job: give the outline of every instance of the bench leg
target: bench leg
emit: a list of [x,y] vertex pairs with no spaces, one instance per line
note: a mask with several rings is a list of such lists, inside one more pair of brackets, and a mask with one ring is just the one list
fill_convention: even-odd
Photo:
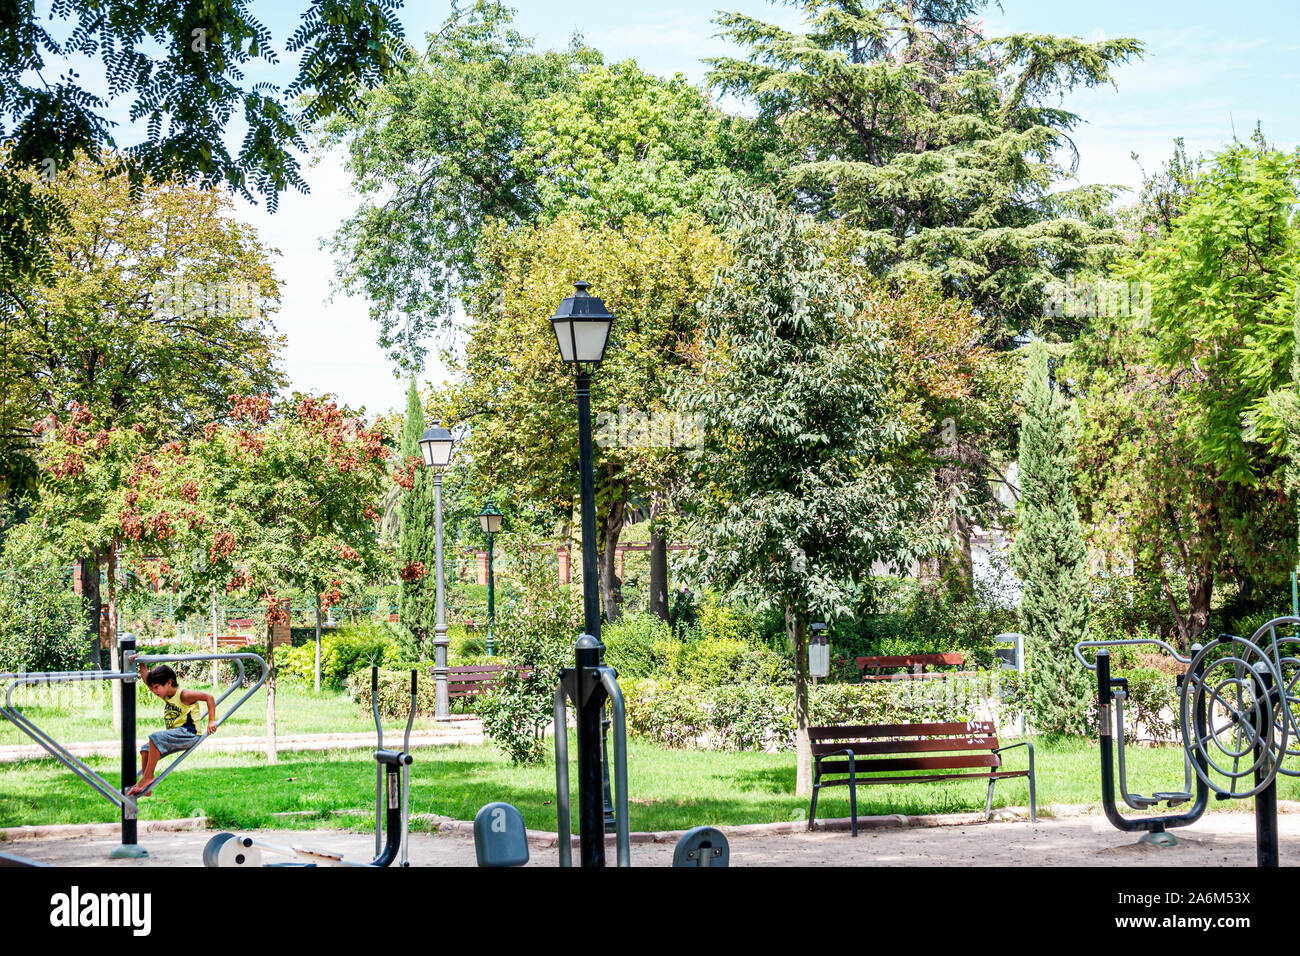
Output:
[[994,789],[996,778],[990,777],[987,791],[985,817],[987,822],[991,817],[992,804]]
[[1036,814],[1036,790],[1034,760],[1035,759],[1033,742],[1029,742],[1027,746],[1029,759],[1029,799],[1031,815],[1031,822],[1036,823],[1037,819]]
[[820,786],[820,779],[821,773],[819,767],[815,770],[815,776],[812,793],[807,830],[812,832],[815,828],[815,815]]
[[849,784],[850,794],[851,834],[855,838],[858,834],[857,812],[856,797],[856,780],[854,755],[851,751],[849,754],[850,768],[850,780]]

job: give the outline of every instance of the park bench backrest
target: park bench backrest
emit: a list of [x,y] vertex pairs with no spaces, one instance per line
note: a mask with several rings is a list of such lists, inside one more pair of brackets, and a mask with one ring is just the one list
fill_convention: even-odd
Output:
[[[984,768],[1001,767],[1001,758],[992,752],[999,747],[996,729],[991,721],[824,727],[809,728],[813,756],[818,757],[852,751],[855,757],[877,758],[856,761],[857,772]],[[826,762],[823,768],[833,772],[840,768],[840,764]],[[847,755],[842,763],[847,771]]]

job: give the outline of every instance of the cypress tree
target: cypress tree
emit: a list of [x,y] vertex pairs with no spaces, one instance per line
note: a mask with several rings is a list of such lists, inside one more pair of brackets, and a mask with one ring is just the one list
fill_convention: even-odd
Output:
[[1051,378],[1046,348],[1039,344],[1030,347],[1022,396],[1023,406],[1019,444],[1020,526],[1012,551],[1012,560],[1023,587],[1019,610],[1020,628],[1026,639],[1028,693],[1033,725],[1039,733],[1082,733],[1087,730],[1091,687],[1087,671],[1073,658],[1073,644],[1085,638],[1090,609],[1086,557],[1080,520],[1072,488],[1077,410]]
[[[399,550],[399,566],[403,571],[399,601],[399,621],[416,640],[422,654],[433,633],[436,613],[435,594],[435,511],[433,481],[425,468],[415,471],[413,486],[403,493],[401,505],[401,530]],[[419,439],[425,428],[424,408],[413,379],[409,391],[401,450],[403,458],[420,457]],[[422,565],[423,573],[416,573]]]

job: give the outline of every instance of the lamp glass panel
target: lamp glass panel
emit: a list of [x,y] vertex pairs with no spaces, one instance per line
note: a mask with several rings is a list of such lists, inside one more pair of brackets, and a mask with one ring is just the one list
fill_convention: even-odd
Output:
[[555,332],[560,353],[563,362],[568,363],[574,362],[574,348],[572,334],[573,323],[568,321],[553,322],[553,328]]
[[602,321],[573,322],[576,348],[577,361],[584,362],[596,362],[602,359],[610,329],[610,323]]

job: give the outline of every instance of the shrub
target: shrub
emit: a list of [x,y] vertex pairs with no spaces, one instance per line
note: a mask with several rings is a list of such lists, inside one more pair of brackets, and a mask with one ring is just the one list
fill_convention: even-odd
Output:
[[656,616],[645,613],[624,614],[619,620],[604,627],[602,631],[602,640],[606,647],[605,662],[617,670],[621,679],[648,677],[661,665],[665,650],[674,640],[669,624]]
[[1147,738],[1159,742],[1179,740],[1179,693],[1173,677],[1168,673],[1154,667],[1137,667],[1116,672],[1116,676],[1125,677],[1128,682],[1128,697],[1125,708],[1125,722],[1128,729],[1127,735],[1130,740],[1142,739],[1138,729],[1145,731]]
[[[363,621],[356,624],[322,632],[321,651],[321,680],[323,686],[342,687],[347,685],[349,677],[358,670],[368,671],[371,666],[396,667],[406,662],[396,635],[386,624],[369,621]],[[312,683],[314,674],[315,649],[314,642],[297,647],[277,648],[276,669],[278,677]]]
[[536,535],[524,528],[501,536],[518,596],[498,614],[495,639],[500,663],[506,667],[495,691],[477,701],[486,735],[516,764],[535,763],[542,758],[545,731],[552,721],[553,698],[560,668],[573,659],[573,644],[580,629],[576,588],[572,593],[557,583],[551,557]]
[[[410,668],[403,670],[380,670],[378,677],[379,692],[378,697],[381,720],[403,720],[408,717],[410,705]],[[347,680],[348,693],[366,715],[371,713],[371,671],[367,669],[354,671]],[[431,716],[435,715],[436,687],[426,670],[420,674],[417,685],[416,716]]]
[[[794,689],[792,684],[733,683],[709,689],[652,678],[622,682],[627,711],[629,731],[670,747],[703,747],[731,750],[791,750],[795,743]],[[820,684],[811,694],[812,724],[881,724],[945,720],[1000,719],[1018,706],[1014,688],[1005,700],[998,695],[1003,674],[991,673],[980,677],[937,681],[884,681],[865,684]]]
[[[36,671],[76,669],[82,667],[89,651],[82,602],[65,583],[60,568],[31,561],[12,560],[7,556],[0,564],[0,671]],[[16,542],[19,535],[16,531],[11,540]]]

